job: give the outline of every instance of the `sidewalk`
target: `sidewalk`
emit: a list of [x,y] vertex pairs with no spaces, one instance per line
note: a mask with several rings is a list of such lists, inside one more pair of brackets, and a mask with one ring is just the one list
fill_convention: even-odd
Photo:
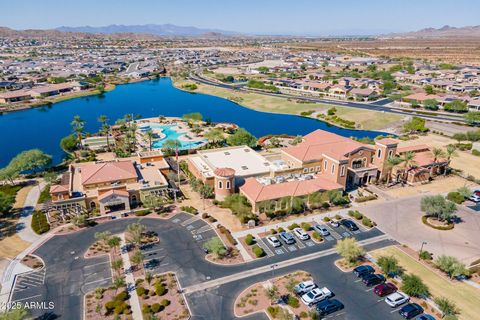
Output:
[[33,187],[28,194],[25,200],[24,206],[20,214],[20,218],[17,224],[17,227],[20,226],[22,227],[17,233],[21,239],[32,243],[36,241],[41,237],[34,232],[33,231],[30,226],[31,226],[32,214],[37,204],[41,191],[46,185],[46,183],[42,181],[38,185]]
[[[129,300],[132,312],[132,319],[143,319],[138,295],[135,286],[135,280],[132,272],[125,272],[125,277],[127,288],[132,288],[130,292],[129,291],[130,298]],[[131,265],[129,257],[128,252],[122,252],[121,256],[123,261],[124,270],[131,270]],[[123,232],[120,236],[121,240],[121,247],[126,244],[125,235]]]

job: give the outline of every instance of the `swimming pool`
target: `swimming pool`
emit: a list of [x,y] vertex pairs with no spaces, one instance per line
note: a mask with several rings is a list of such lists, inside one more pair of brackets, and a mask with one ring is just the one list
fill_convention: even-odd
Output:
[[161,131],[162,137],[155,139],[152,144],[152,148],[158,149],[163,147],[163,144],[168,140],[178,140],[181,144],[179,147],[180,150],[194,149],[205,143],[207,140],[205,139],[192,141],[181,138],[187,134],[187,133],[177,131],[178,127],[177,125],[169,125],[154,123],[149,123],[140,126],[140,131],[144,132],[150,129],[156,130],[154,129],[160,129]]

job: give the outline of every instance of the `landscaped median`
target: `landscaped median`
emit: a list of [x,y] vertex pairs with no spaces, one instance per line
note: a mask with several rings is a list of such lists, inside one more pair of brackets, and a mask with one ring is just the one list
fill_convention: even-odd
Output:
[[[272,319],[291,319],[293,314],[303,319],[309,317],[309,308],[301,302],[294,292],[294,286],[303,281],[311,280],[311,275],[303,271],[297,271],[280,277],[276,277],[263,282],[254,284],[243,291],[237,298],[234,305],[234,313],[236,317],[242,317],[251,315],[255,313],[264,312]],[[275,303],[280,299],[284,300],[287,304],[279,304]]]
[[394,256],[398,261],[399,266],[403,269],[405,273],[413,274],[419,277],[428,288],[431,295],[436,298],[443,297],[453,302],[459,310],[458,318],[468,320],[477,319],[480,312],[480,290],[465,283],[455,280],[450,280],[445,276],[439,273],[431,267],[420,262],[404,250],[398,247],[393,246],[376,250],[369,254],[377,259],[381,256]]

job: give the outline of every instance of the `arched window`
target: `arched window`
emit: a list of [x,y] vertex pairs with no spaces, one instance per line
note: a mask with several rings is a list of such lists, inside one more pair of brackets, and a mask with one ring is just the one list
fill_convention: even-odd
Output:
[[352,163],[352,167],[353,169],[357,169],[363,167],[363,160],[361,159],[357,159],[358,160],[354,160]]
[[90,204],[90,206],[92,209],[96,208],[96,204],[93,200]]
[[136,203],[137,201],[137,197],[135,194],[131,196],[131,199],[132,203]]
[[218,184],[218,188],[221,189],[223,188],[223,184],[222,181],[219,181]]
[[230,189],[231,185],[230,187],[230,181],[226,181],[226,189]]
[[381,158],[382,150],[380,149],[378,149],[377,153],[377,157],[380,158]]

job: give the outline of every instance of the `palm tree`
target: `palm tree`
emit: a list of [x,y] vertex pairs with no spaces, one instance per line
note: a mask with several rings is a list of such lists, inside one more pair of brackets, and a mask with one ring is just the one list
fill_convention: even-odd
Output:
[[81,149],[83,148],[82,143],[83,132],[85,125],[85,121],[81,119],[82,118],[78,115],[75,115],[73,119],[71,123],[71,124],[73,131],[77,136],[78,141]]
[[103,232],[96,232],[94,235],[95,239],[103,241],[105,244],[111,236],[111,232],[109,231],[105,231]]
[[153,276],[151,272],[146,272],[145,275],[145,279],[149,285],[150,285],[153,279]]
[[97,120],[101,123],[101,132],[106,135],[107,141],[107,147],[110,151],[109,137],[110,127],[108,124],[108,119],[106,115],[100,115]]
[[447,165],[444,171],[444,174],[445,176],[450,165],[451,159],[453,157],[457,156],[456,149],[455,145],[448,145],[445,152],[447,160]]
[[137,251],[132,255],[131,260],[131,261],[137,265],[137,266],[141,265],[144,259],[144,256],[142,252],[141,251]]
[[116,271],[120,270],[120,269],[123,265],[123,261],[122,259],[118,259],[113,261],[112,262],[112,268]]
[[[436,164],[439,159],[445,156],[445,154],[443,150],[439,148],[433,148],[432,150],[432,154],[434,158],[433,159],[433,163]],[[430,170],[430,175],[434,175],[433,174],[434,165],[433,164]]]
[[114,249],[114,253],[116,253],[116,248],[120,245],[121,239],[117,236],[115,236],[108,239],[107,240],[107,244],[110,248]]
[[115,277],[113,283],[113,285],[115,289],[115,296],[117,293],[118,289],[126,285],[124,278],[120,277]]
[[388,158],[385,163],[385,170],[386,168],[388,172],[387,175],[387,186],[390,182],[391,174],[391,170],[397,165],[401,163],[402,160],[398,157],[397,156],[393,156]]
[[406,179],[406,175],[408,170],[409,169],[416,164],[415,159],[414,161],[415,155],[415,153],[410,151],[403,153],[400,158],[401,162],[402,164],[403,162],[404,174],[404,180]]
[[128,233],[129,233],[131,237],[131,241],[137,245],[138,245],[141,243],[142,237],[142,233],[145,232],[146,228],[145,226],[139,223],[133,223],[129,225],[128,225],[126,229]]
[[149,145],[149,149],[151,152],[152,148],[152,142],[155,135],[152,129],[148,129],[144,134],[145,139],[148,141]]

